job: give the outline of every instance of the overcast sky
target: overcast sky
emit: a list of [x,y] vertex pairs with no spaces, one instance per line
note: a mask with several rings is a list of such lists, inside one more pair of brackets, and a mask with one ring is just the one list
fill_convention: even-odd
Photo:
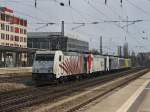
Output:
[[[28,32],[35,31],[51,31],[53,32],[60,31],[61,26],[60,25],[61,21],[64,20],[66,24],[65,25],[65,34],[72,36],[75,38],[85,40],[90,43],[90,48],[99,49],[99,37],[103,36],[104,52],[108,52],[112,54],[114,51],[116,55],[117,45],[123,45],[126,36],[126,41],[129,43],[129,48],[131,52],[133,50],[137,52],[150,51],[150,30],[149,32],[150,26],[150,0],[123,0],[122,6],[121,8],[120,0],[107,0],[107,5],[104,4],[105,0],[70,0],[71,4],[69,7],[68,0],[37,0],[37,8],[34,7],[34,0],[0,0],[0,6],[4,6],[12,8],[14,10],[15,14],[20,16],[28,20]],[[136,24],[122,22],[117,23],[109,22],[102,22],[105,21],[118,21],[127,20],[127,15],[129,21],[144,20],[142,21],[134,23]],[[96,22],[101,22],[98,24],[84,24],[86,25],[78,28],[75,28],[80,25],[75,24],[71,24],[75,22],[87,23]],[[59,24],[42,27],[44,25],[36,23],[46,23],[49,22],[54,22]],[[65,6],[60,6],[59,2],[63,2]],[[127,33],[127,27],[124,27],[127,24],[129,24],[128,29]],[[125,29],[120,28],[122,27],[123,27]],[[74,28],[77,29],[72,30]]]

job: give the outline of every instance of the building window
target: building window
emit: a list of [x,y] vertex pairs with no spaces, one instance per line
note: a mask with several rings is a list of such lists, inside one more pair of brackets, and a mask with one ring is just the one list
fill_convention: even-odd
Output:
[[10,39],[12,42],[14,39],[13,40],[14,36],[12,35],[11,34]]
[[25,28],[24,30],[24,34],[27,34],[27,32]]
[[1,24],[1,30],[5,30],[5,24]]
[[10,44],[10,46],[13,46],[13,44]]
[[23,37],[20,37],[20,42],[23,42],[24,38],[23,40]]
[[31,42],[27,42],[27,46],[31,48],[33,48],[33,43]]
[[24,54],[24,58],[27,58],[27,54]]
[[10,35],[6,34],[6,40],[9,40],[9,36]]
[[20,19],[16,17],[13,17],[13,24],[15,24],[19,25],[20,21]]
[[1,13],[1,20],[5,21],[5,14]]
[[9,31],[9,25],[6,25],[6,31]]
[[44,49],[49,49],[49,42],[47,41],[43,41],[39,43],[39,48]]
[[40,42],[34,42],[33,44],[33,48],[40,48],[39,43]]
[[10,22],[11,20],[11,16],[7,15],[6,14],[5,18],[7,22]]
[[15,47],[19,47],[19,45],[18,44],[14,44]]
[[27,20],[24,20],[24,25],[26,28],[27,24]]
[[14,32],[14,28],[15,27],[11,26],[11,32]]
[[22,34],[22,29],[20,27],[20,34]]
[[15,33],[19,33],[19,28],[17,27],[15,27]]
[[6,46],[9,46],[9,43],[6,43]]
[[5,34],[3,33],[1,33],[1,39],[5,39]]
[[24,42],[27,42],[27,38],[24,38]]
[[24,21],[22,20],[24,19],[20,19],[20,25],[24,26],[23,25]]
[[15,36],[15,41],[19,41],[19,36]]

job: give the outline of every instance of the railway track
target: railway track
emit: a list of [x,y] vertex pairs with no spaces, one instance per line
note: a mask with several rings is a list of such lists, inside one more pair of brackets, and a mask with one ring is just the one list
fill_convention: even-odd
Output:
[[[117,73],[110,75],[99,77],[93,79],[82,81],[75,83],[67,83],[63,85],[59,86],[46,87],[34,88],[26,89],[18,91],[15,91],[9,94],[10,93],[6,93],[0,94],[0,112],[10,112],[18,110],[18,109],[33,105],[43,103],[41,102],[45,102],[48,100],[52,102],[56,100],[58,100],[56,99],[65,95],[68,95],[72,93],[77,91],[81,91],[84,88],[95,86],[95,85],[104,83],[117,78],[122,77],[130,73],[131,75],[134,71],[135,72],[139,71],[139,69],[133,69],[135,70],[131,70],[123,72]],[[72,110],[74,110],[73,108]]]
[[[60,110],[59,106],[57,107],[56,106],[54,110],[52,109],[49,110],[52,112],[56,112],[55,110],[58,110],[58,109],[56,108],[59,108],[59,110],[60,111],[62,112],[74,112],[85,106],[101,97],[105,95],[118,88],[127,84],[133,80],[134,80],[141,76],[149,71],[150,70],[143,70],[143,71],[136,73],[132,76],[124,78],[123,80],[120,80],[111,85],[109,85],[99,89],[99,91],[97,88],[97,91],[92,93],[91,94],[86,96],[86,100],[83,95],[82,97],[78,99],[74,99],[76,100],[74,101],[69,102],[69,109],[67,104],[68,102],[65,104],[66,103],[62,104],[66,106],[63,106],[63,111],[61,111],[61,108]],[[71,106],[71,102],[73,102],[72,104]],[[66,109],[66,110],[64,109],[65,107]],[[102,90],[104,91],[101,91]]]
[[[60,87],[58,87],[54,85],[54,86],[39,87],[37,88],[33,87],[17,90],[15,90],[10,92],[6,92],[0,93],[0,99],[5,99],[6,101],[9,97],[10,100],[10,98],[14,98],[15,100],[15,98],[25,96],[23,95],[28,94],[34,92],[38,92],[36,93],[43,91],[45,91],[51,89],[51,91],[54,87],[56,89],[54,90],[59,89],[60,90],[62,88],[66,87],[71,84],[72,86],[77,84],[76,83],[75,81],[72,85],[72,82],[68,82],[70,83],[64,83],[66,84],[57,85]],[[124,72],[120,72],[116,74],[113,75],[116,75],[122,74],[123,75],[127,73],[131,73],[136,71],[139,69],[132,69],[134,70],[129,70]],[[80,82],[80,84],[85,84],[86,82],[85,80],[84,82]],[[100,80],[98,79],[101,78],[99,79],[106,78],[104,77],[99,77],[99,78],[97,79]],[[87,82],[90,82],[88,79]],[[92,79],[91,82],[93,81]],[[107,77],[109,76],[105,76]]]
[[0,77],[0,83],[4,83],[9,82],[9,83],[14,82],[20,82],[24,79],[28,80],[26,79],[31,79],[31,76],[16,76],[10,77],[6,77],[2,76],[4,77]]
[[[48,88],[50,88],[50,89],[54,87],[50,86],[50,87],[49,86],[45,87],[37,87],[39,88],[31,87],[23,89],[16,90],[5,92],[0,93],[0,99],[6,99],[8,96],[8,98],[13,97],[17,97],[15,96],[19,97],[17,96],[22,96],[26,94],[31,93],[35,91],[38,92],[38,90],[44,90]],[[121,74],[122,74],[122,75],[126,73],[130,73],[134,72],[138,70],[140,70],[140,68],[137,69],[135,68],[124,72],[123,70],[123,72],[115,73],[116,75]],[[63,88],[63,87],[71,84],[72,85],[72,82],[68,82],[70,83],[67,83],[59,85],[57,85],[61,87],[59,88]],[[106,78],[104,77],[99,77],[98,79],[99,81],[99,78]],[[76,84],[76,82],[73,82],[73,84],[77,85]],[[54,84],[53,86],[56,88],[56,87]],[[81,84],[82,84],[82,82],[80,82]],[[83,85],[84,83],[83,81]]]

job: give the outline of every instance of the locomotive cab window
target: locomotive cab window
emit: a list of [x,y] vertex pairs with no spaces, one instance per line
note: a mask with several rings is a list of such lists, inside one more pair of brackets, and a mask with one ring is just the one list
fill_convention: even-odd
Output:
[[37,54],[36,57],[36,61],[54,61],[54,54]]
[[61,56],[59,56],[59,61],[61,61]]

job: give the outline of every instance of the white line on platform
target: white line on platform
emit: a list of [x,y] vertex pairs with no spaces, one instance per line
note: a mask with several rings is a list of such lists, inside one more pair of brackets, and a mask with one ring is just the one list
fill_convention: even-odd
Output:
[[137,90],[124,104],[115,112],[127,112],[128,110],[139,96],[145,88],[150,81],[150,80],[147,80],[143,85],[142,84],[138,90],[137,88]]

